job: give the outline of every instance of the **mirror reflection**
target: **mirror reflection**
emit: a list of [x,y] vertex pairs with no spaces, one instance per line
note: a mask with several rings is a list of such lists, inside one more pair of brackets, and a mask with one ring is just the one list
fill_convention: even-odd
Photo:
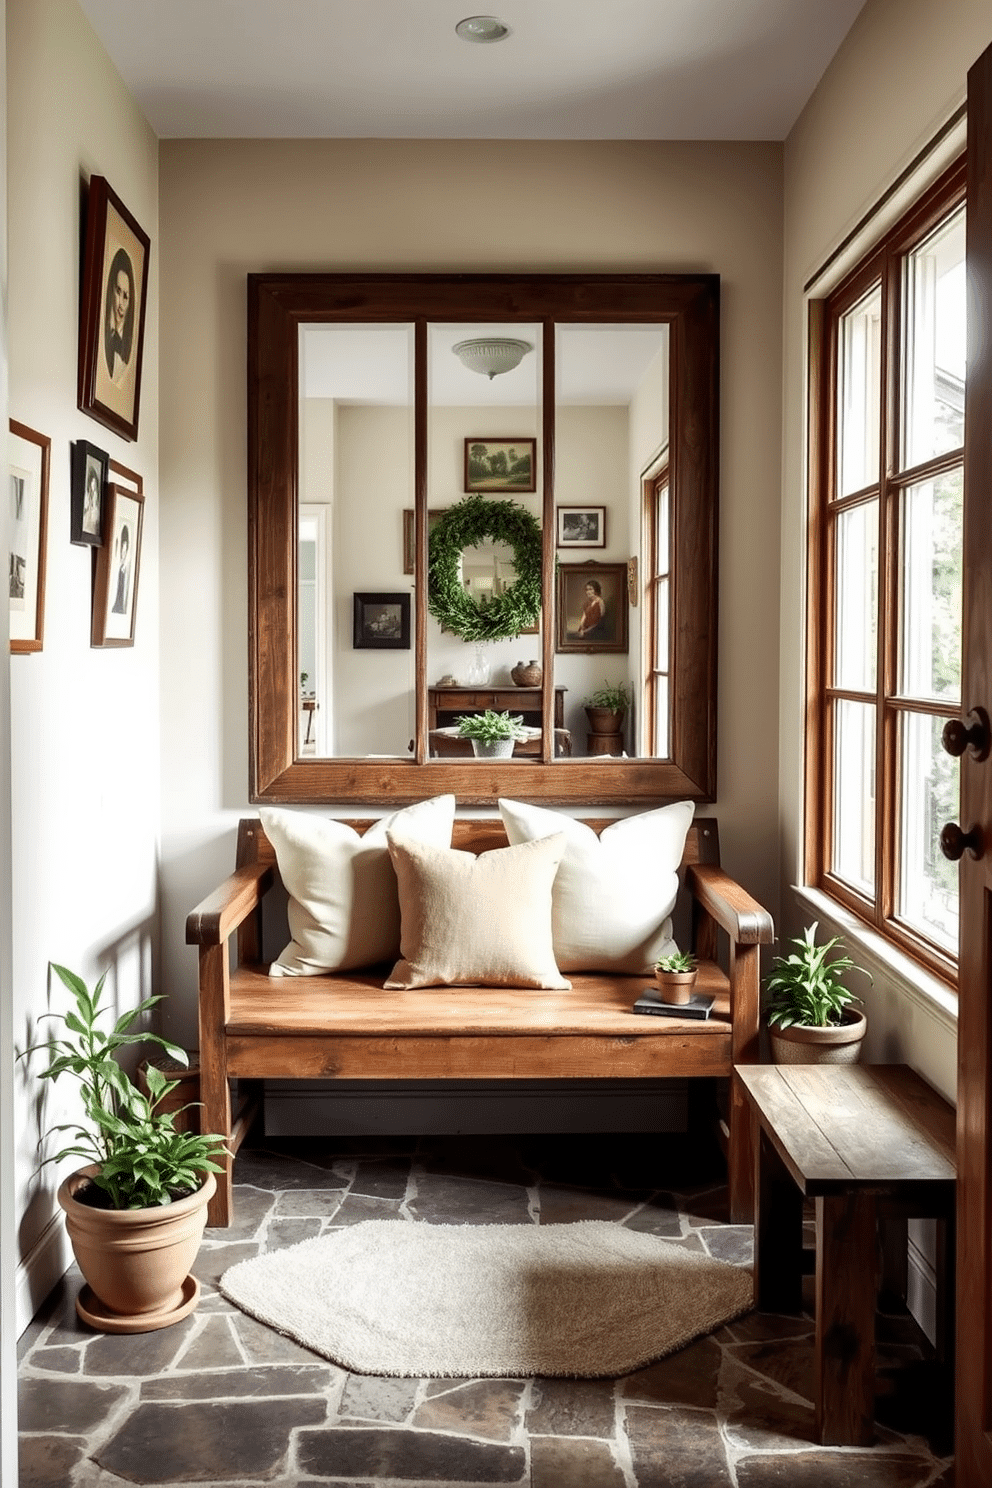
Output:
[[[554,758],[668,755],[670,597],[667,465],[670,354],[667,325],[562,324],[555,328],[554,482],[556,595],[545,596],[541,617],[505,638],[479,642],[463,637],[429,613],[425,662],[429,729],[450,728],[456,717],[485,706],[524,714],[530,728],[541,723],[541,687],[526,663],[542,656],[544,616],[555,626],[553,677]],[[412,325],[335,323],[303,326],[300,333],[299,539],[296,648],[299,668],[298,753],[338,757],[408,756],[415,729],[415,649],[386,648],[357,629],[352,610],[356,593],[414,601],[409,515],[414,505],[414,337]],[[468,497],[515,504],[541,524],[544,498],[541,324],[459,323],[427,327],[427,502],[432,522]],[[517,578],[512,545],[491,535],[460,550],[459,583],[480,609],[507,595]],[[629,701],[620,723],[608,733],[594,729],[585,709],[594,693],[623,688]],[[516,758],[540,753],[540,738],[517,743]],[[595,624],[584,625],[590,605],[601,608]]]

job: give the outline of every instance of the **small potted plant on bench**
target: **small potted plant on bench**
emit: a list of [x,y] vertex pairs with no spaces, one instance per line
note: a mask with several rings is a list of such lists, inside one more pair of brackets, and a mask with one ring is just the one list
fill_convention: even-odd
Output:
[[815,936],[819,925],[815,922],[791,942],[795,949],[788,956],[775,958],[766,986],[769,993],[768,1020],[773,1060],[778,1063],[856,1063],[867,1028],[865,1015],[852,1005],[862,1001],[845,986],[843,977],[853,969],[872,979],[845,954],[827,959],[839,942],[838,936],[818,945]]
[[592,733],[615,734],[621,732],[629,701],[626,684],[622,682],[614,685],[607,683],[589,696],[584,704]]
[[150,1331],[176,1323],[195,1309],[200,1285],[189,1273],[205,1229],[207,1204],[216,1187],[217,1157],[226,1151],[222,1136],[175,1130],[175,1114],[158,1110],[160,1104],[177,1086],[150,1063],[146,1072],[148,1097],[131,1081],[116,1059],[119,1049],[148,1042],[158,1044],[183,1067],[189,1062],[185,1051],[156,1034],[128,1031],[162,997],[152,996],[119,1017],[109,1031],[100,1026],[105,1010],[100,1004],[106,973],[91,992],[79,975],[52,962],[53,970],[73,995],[74,1010],[43,1015],[63,1024],[63,1036],[28,1048],[20,1057],[44,1051],[49,1062],[38,1078],[55,1082],[66,1072],[78,1080],[86,1122],[57,1124],[51,1131],[72,1133],[73,1143],[45,1159],[49,1163],[73,1155],[91,1159],[86,1166],[68,1176],[57,1191],[73,1250],[87,1284],[77,1299],[77,1312],[86,1322],[103,1331],[125,1333]]
[[458,736],[470,739],[474,754],[478,757],[500,758],[512,756],[515,742],[525,740],[528,733],[523,725],[522,716],[486,709],[483,713],[461,716],[457,722]]
[[678,1005],[687,1004],[690,1000],[697,977],[697,961],[693,954],[676,950],[655,961],[655,976],[659,995],[664,1002]]

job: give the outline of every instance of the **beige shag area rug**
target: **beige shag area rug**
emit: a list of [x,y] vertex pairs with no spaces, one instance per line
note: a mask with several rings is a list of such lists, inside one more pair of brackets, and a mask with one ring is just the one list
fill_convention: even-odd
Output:
[[375,1375],[413,1377],[551,1376],[608,1377],[629,1372],[671,1352],[754,1306],[752,1272],[604,1220],[542,1226],[459,1226],[373,1220],[237,1264],[223,1274],[220,1291],[242,1310],[346,1369]]

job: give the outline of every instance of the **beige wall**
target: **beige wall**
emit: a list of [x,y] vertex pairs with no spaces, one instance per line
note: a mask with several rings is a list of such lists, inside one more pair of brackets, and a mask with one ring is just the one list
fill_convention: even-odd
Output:
[[[109,966],[108,984],[121,1011],[150,991],[157,957],[157,846],[159,815],[158,629],[158,144],[73,0],[7,0],[10,414],[52,440],[47,556],[47,597],[43,651],[10,657],[10,732],[14,1029],[18,1044],[41,1032],[35,1021],[49,1003],[49,959],[68,964],[89,979]],[[139,441],[129,444],[75,409],[82,186],[93,172],[105,175],[152,239]],[[69,543],[70,443],[79,438],[92,442],[145,476],[146,505],[135,646],[125,650],[90,650],[90,550]],[[36,1085],[17,1077],[15,1204],[19,1239],[19,1307],[22,1326],[65,1268],[61,1224],[53,1223],[55,1168],[36,1178]],[[70,1100],[67,1081],[48,1096],[46,1122]],[[58,982],[51,996],[63,1005]]]
[[[380,141],[168,141],[161,144],[162,383],[163,825],[163,931],[167,983],[186,1009],[173,1031],[191,1034],[195,964],[183,943],[183,917],[233,861],[233,822],[246,806],[245,276],[249,271],[285,269],[709,271],[723,277],[719,808],[725,861],[772,908],[777,894],[777,692],[773,658],[778,652],[778,502],[781,436],[781,147],[771,144],[531,143]],[[478,207],[487,198],[515,203],[505,227]]]
[[[954,4],[937,4],[932,0],[869,0],[785,144],[783,354],[784,358],[780,716],[780,799],[783,927],[790,935],[810,916],[808,906],[797,906],[788,886],[801,881],[805,539],[805,360],[806,304],[802,287],[964,101],[967,68],[992,39],[992,12],[986,0],[954,0]],[[956,1020],[949,1005],[920,994],[920,979],[900,976],[900,969],[875,956],[870,942],[856,948],[876,975],[869,1001],[870,1027],[868,1057],[887,1060],[907,1059],[953,1099],[956,1081]]]

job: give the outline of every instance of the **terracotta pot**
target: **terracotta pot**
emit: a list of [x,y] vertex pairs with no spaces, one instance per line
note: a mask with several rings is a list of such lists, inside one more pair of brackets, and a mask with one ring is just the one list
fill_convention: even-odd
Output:
[[585,710],[588,718],[591,732],[603,734],[616,734],[621,732],[625,715],[625,710],[615,710],[602,707],[586,706]]
[[542,668],[536,661],[532,660],[526,663],[518,662],[511,670],[511,678],[515,685],[523,687],[536,687],[541,684],[543,673]]
[[197,1302],[200,1288],[189,1272],[199,1248],[207,1219],[207,1205],[216,1188],[215,1176],[208,1174],[198,1192],[165,1206],[125,1211],[94,1208],[75,1197],[98,1169],[92,1165],[67,1176],[58,1191],[58,1201],[66,1216],[66,1225],[75,1257],[88,1285],[77,1300],[77,1310],[87,1322],[106,1331],[127,1332],[151,1331],[171,1324],[190,1314]]
[[822,1027],[795,1025],[785,1029],[770,1026],[769,1031],[773,1061],[780,1064],[850,1064],[858,1061],[867,1027],[865,1015],[854,1009],[846,1008],[841,1024]]
[[656,969],[655,974],[656,983],[661,1000],[672,1005],[682,1005],[690,1001],[697,977],[697,971],[675,972]]

